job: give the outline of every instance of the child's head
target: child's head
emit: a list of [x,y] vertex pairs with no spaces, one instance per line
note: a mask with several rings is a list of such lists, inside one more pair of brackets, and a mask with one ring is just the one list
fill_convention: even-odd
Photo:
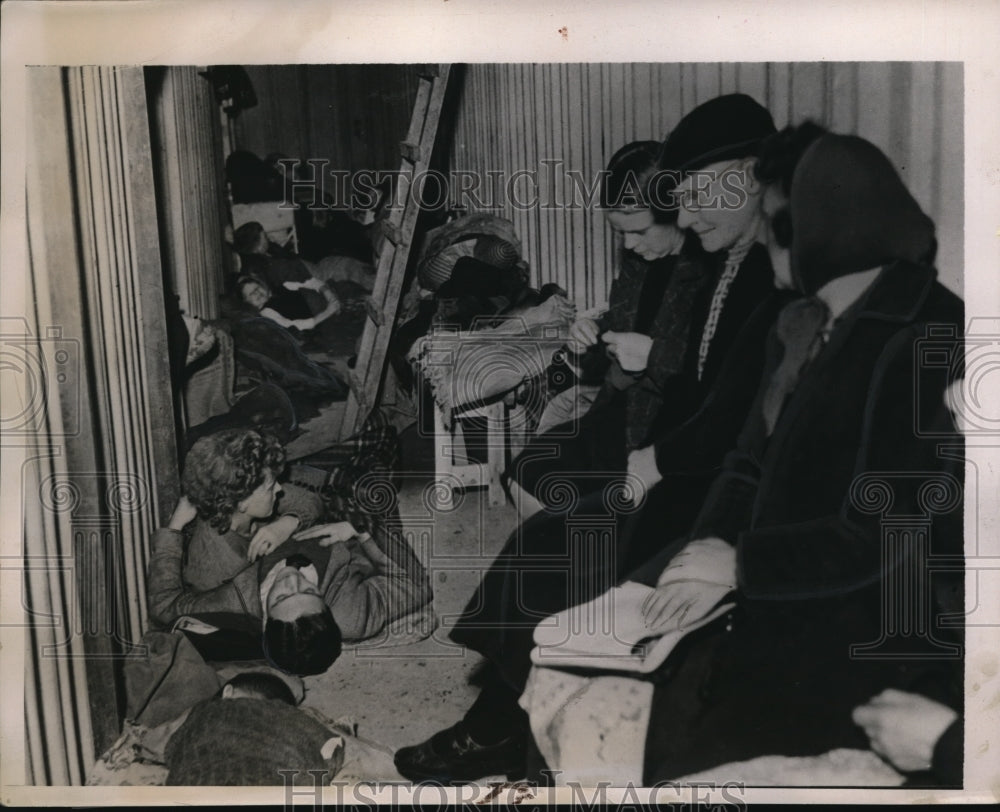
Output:
[[222,689],[222,699],[234,699],[241,698],[267,700],[272,699],[277,699],[292,706],[296,705],[295,697],[286,683],[277,675],[258,672],[247,672],[236,675],[225,684]]

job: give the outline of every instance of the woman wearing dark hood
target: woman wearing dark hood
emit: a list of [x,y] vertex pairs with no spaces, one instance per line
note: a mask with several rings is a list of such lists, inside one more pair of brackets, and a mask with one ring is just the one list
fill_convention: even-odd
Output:
[[[631,578],[657,587],[645,611],[651,635],[703,618],[720,600],[737,602],[729,616],[686,636],[658,674],[647,740],[645,778],[647,784],[765,755],[810,756],[838,748],[866,749],[869,741],[851,719],[851,710],[884,689],[945,691],[961,648],[938,639],[927,565],[929,554],[961,554],[961,538],[932,531],[962,512],[962,447],[940,456],[935,428],[947,422],[943,395],[962,353],[963,304],[936,280],[934,226],[908,192],[887,158],[872,144],[858,137],[825,135],[806,151],[796,170],[789,195],[792,280],[805,297],[785,307],[770,338],[769,361],[740,441],[710,490],[686,546],[669,560],[655,559]],[[945,365],[920,364],[925,348],[946,356]]]

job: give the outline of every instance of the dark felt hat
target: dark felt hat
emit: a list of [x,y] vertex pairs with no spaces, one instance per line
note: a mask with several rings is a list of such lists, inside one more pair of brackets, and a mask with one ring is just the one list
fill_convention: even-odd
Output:
[[660,155],[659,169],[685,172],[700,169],[711,163],[755,155],[762,140],[776,131],[772,117],[767,109],[746,94],[729,94],[715,98],[700,105],[684,116],[667,138]]

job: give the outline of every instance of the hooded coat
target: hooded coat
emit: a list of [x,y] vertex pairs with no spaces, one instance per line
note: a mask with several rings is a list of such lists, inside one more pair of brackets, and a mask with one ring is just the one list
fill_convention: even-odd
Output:
[[[737,449],[730,453],[699,514],[691,538],[719,537],[736,546],[737,567],[736,608],[729,616],[686,637],[658,674],[647,740],[645,778],[646,784],[764,755],[809,756],[840,747],[868,749],[867,736],[851,721],[851,711],[887,687],[916,691],[943,701],[955,669],[961,669],[960,648],[941,636],[927,556],[961,553],[963,447],[945,407],[944,392],[962,354],[963,304],[935,280],[933,224],[921,211],[884,155],[864,139],[829,135],[818,140],[805,153],[795,173],[790,198],[793,233],[792,269],[800,289],[811,294],[833,279],[881,265],[881,273],[835,324],[826,344],[806,366],[768,434],[762,412],[765,395],[785,350],[775,330],[771,333],[764,375]],[[670,559],[665,553],[630,578],[652,584]],[[912,591],[906,604],[899,590],[904,583]]]

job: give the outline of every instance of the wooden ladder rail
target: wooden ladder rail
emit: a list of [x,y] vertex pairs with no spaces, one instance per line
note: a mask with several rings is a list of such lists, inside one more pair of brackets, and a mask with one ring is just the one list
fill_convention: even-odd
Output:
[[445,95],[450,65],[427,65],[420,70],[416,97],[407,138],[400,144],[401,168],[393,202],[402,201],[403,206],[392,206],[387,218],[382,224],[384,239],[379,253],[374,287],[368,303],[366,320],[354,368],[349,375],[350,389],[338,437],[342,440],[355,434],[376,404],[385,374],[388,347],[400,300],[417,218],[420,208],[419,197],[421,189],[411,189],[413,179],[425,173],[431,158]]

